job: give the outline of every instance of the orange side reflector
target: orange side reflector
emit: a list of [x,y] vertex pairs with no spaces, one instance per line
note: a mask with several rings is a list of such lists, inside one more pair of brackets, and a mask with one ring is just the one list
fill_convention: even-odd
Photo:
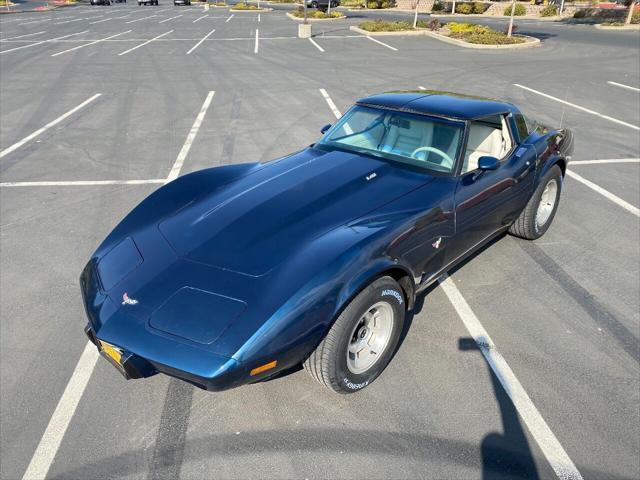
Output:
[[273,361],[268,363],[261,366],[255,368],[250,371],[250,376],[254,376],[258,374],[276,367],[277,363],[276,359]]

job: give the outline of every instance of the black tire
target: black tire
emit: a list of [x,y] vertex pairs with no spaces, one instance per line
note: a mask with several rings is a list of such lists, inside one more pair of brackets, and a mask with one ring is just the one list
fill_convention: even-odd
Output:
[[[555,164],[544,176],[524,209],[516,220],[509,229],[509,233],[518,237],[529,240],[534,240],[543,236],[550,226],[554,218],[559,204],[562,187],[562,173],[560,168]],[[540,206],[542,196],[546,188],[555,182],[556,187],[554,203],[549,215],[543,223],[539,224],[538,219],[538,210]]]
[[[382,277],[373,282],[358,294],[347,306],[338,317],[324,339],[304,363],[304,367],[313,378],[326,387],[340,394],[354,393],[364,388],[373,382],[387,366],[394,354],[404,327],[406,304],[402,289],[395,280],[389,277]],[[376,354],[375,361],[364,370],[354,373],[346,357],[355,358],[349,351],[349,347],[371,332],[363,322],[364,315],[374,311],[376,306],[388,314],[392,312],[391,324],[386,342]],[[385,338],[385,334],[375,338]],[[366,349],[374,353],[368,345]]]
[[317,1],[313,1],[312,3],[311,1],[311,8],[316,8],[316,9],[318,8],[318,4]]

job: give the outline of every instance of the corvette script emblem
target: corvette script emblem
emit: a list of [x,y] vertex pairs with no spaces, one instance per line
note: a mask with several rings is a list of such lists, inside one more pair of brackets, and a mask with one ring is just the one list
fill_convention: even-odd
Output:
[[122,305],[134,305],[138,304],[138,300],[133,299],[129,297],[127,292],[125,292],[122,297],[123,301],[122,300]]

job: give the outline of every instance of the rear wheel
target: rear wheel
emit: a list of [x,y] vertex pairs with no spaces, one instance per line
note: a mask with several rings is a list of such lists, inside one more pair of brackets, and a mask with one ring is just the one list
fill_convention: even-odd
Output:
[[338,393],[353,393],[371,384],[384,370],[393,356],[404,326],[405,308],[405,301],[402,290],[396,281],[389,277],[382,277],[367,287],[353,299],[338,317],[322,342],[305,362],[304,366],[310,375],[326,387]]
[[559,203],[562,186],[562,173],[559,166],[555,165],[544,175],[534,193],[516,221],[509,227],[509,233],[524,239],[533,240],[540,238],[549,228],[555,216]]

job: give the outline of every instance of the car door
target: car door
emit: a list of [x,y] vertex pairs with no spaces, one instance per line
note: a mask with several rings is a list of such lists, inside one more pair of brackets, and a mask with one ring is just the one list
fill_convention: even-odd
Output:
[[[533,187],[536,154],[534,149],[525,145],[518,145],[510,115],[495,115],[469,122],[465,151],[455,195],[456,233],[448,252],[449,261],[453,261],[513,221],[518,215],[528,200]],[[481,170],[478,166],[478,159],[483,156],[493,156],[500,160],[497,168],[493,170]]]

